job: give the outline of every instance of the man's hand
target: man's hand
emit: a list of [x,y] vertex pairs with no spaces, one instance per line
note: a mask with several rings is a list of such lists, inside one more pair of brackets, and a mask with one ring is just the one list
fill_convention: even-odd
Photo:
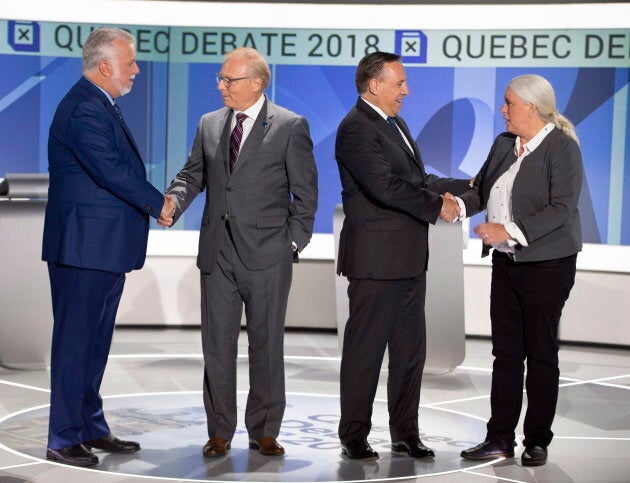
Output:
[[454,196],[449,193],[447,193],[442,197],[443,201],[443,205],[439,215],[441,219],[448,223],[452,222],[458,218],[460,213],[460,209],[458,204],[455,200]]
[[159,219],[157,221],[158,225],[166,227],[172,226],[174,221],[173,217],[175,212],[175,205],[174,201],[171,196],[167,194],[164,198],[164,202]]

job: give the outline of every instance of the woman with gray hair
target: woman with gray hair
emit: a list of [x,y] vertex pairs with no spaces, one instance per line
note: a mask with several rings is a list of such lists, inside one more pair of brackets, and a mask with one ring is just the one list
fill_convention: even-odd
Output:
[[[487,435],[483,442],[460,453],[462,457],[473,461],[514,457],[515,433],[521,410],[524,379],[528,402],[524,425],[524,450],[521,457],[523,466],[538,466],[546,463],[548,446],[553,436],[551,429],[557,402],[559,377],[557,336],[561,312],[574,283],[577,253],[582,249],[581,229],[578,206],[583,174],[582,158],[573,124],[557,111],[553,88],[547,80],[537,75],[524,75],[512,79],[506,90],[501,111],[508,130],[496,138],[486,161],[477,175],[472,188],[458,199],[464,217],[486,209],[486,221],[473,230],[483,241],[483,257],[493,248],[490,310],[494,361],[491,392],[491,417],[487,425]],[[523,377],[526,359],[528,376]]]

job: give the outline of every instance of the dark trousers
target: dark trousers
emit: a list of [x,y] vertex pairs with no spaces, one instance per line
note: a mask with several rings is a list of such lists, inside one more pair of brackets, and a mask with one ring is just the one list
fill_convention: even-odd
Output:
[[99,391],[109,353],[117,311],[125,280],[125,274],[80,268],[49,262],[48,266],[51,288],[54,321],[51,360],[51,398],[48,441],[48,448],[59,449],[111,434],[104,415]]
[[340,377],[340,393],[341,415],[339,427],[339,436],[342,443],[366,439],[370,431],[372,410],[385,350],[387,346],[389,359],[387,388],[390,434],[393,442],[418,434],[418,412],[421,382],[426,353],[424,302],[426,287],[426,273],[413,279],[391,280],[349,279],[348,293],[350,305],[350,315],[345,328]]
[[207,418],[208,436],[232,440],[237,424],[236,371],[238,340],[244,303],[248,338],[249,372],[250,387],[245,413],[245,424],[250,437],[257,438],[264,436],[278,437],[286,403],[285,394],[283,347],[285,318],[289,291],[292,277],[292,248],[287,246],[287,257],[276,264],[263,270],[250,270],[243,265],[226,228],[223,244],[214,269],[211,273],[201,273],[201,294],[202,342],[205,368],[204,377],[204,402]]
[[525,361],[527,365],[525,384],[527,396],[527,409],[524,424],[525,446],[548,446],[554,436],[551,427],[554,418],[558,394],[559,374],[557,333],[562,310],[574,283],[576,268],[576,255],[554,260],[538,262],[515,262],[507,255],[495,250],[493,254],[493,263],[491,289],[491,317],[493,353],[494,357],[491,394],[491,417],[487,425],[487,438],[506,446],[512,444],[520,415],[522,402]]

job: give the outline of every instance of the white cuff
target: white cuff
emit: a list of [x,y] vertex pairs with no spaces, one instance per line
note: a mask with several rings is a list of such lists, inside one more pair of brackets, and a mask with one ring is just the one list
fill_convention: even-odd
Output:
[[508,239],[507,242],[508,246],[512,247],[519,243],[522,246],[528,246],[527,241],[523,233],[515,222],[510,222],[504,225],[504,226],[508,234],[510,235],[511,239]]
[[460,211],[459,217],[455,220],[452,221],[463,221],[466,217],[466,207],[462,199],[458,197],[455,197],[455,199],[459,205]]

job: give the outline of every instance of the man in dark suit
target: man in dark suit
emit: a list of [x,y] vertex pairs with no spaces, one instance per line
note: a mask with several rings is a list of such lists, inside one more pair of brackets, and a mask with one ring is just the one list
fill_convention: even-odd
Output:
[[359,63],[356,74],[356,85],[360,98],[338,127],[335,152],[340,172],[345,220],[341,231],[337,272],[346,276],[349,282],[350,315],[345,329],[340,378],[341,414],[339,433],[343,454],[352,459],[376,459],[378,455],[366,441],[371,428],[372,407],[385,348],[389,350],[388,402],[392,451],[418,458],[435,456],[433,450],[424,446],[419,437],[418,416],[421,380],[426,350],[424,309],[428,252],[428,227],[440,216],[449,222],[455,218],[459,209],[454,202],[438,195],[451,189],[461,192],[468,188],[468,181],[442,178],[426,174],[417,146],[405,122],[398,115],[404,98],[408,93],[405,72],[398,55],[378,52],[365,56]]
[[90,451],[95,448],[110,452],[129,453],[141,449],[138,443],[119,439],[112,435],[104,416],[99,389],[107,361],[119,302],[123,289],[125,273],[142,267],[145,257],[150,216],[168,219],[172,213],[172,203],[147,181],[145,168],[131,133],[122,118],[114,99],[129,92],[139,71],[135,58],[135,39],[122,29],[105,28],[94,30],[85,42],[83,50],[83,76],[70,90],[58,106],[50,129],[48,146],[50,182],[43,237],[43,260],[48,262],[54,318],[51,365],[51,397],[47,459],[78,466],[90,466],[98,463],[98,457]]
[[201,272],[201,291],[202,341],[205,365],[204,400],[207,417],[209,440],[202,450],[206,457],[223,456],[229,449],[237,423],[236,381],[237,344],[244,302],[249,343],[250,387],[245,414],[245,423],[249,436],[249,447],[269,456],[284,454],[284,450],[277,440],[285,406],[283,351],[284,322],[292,274],[292,260],[310,241],[317,204],[317,175],[308,125],[305,119],[271,102],[263,93],[269,84],[270,70],[263,57],[252,48],[238,48],[227,54],[217,79],[225,107],[201,117],[187,164],[176,176],[168,191],[176,204],[175,221],[204,188],[206,197],[199,242],[198,266]]

